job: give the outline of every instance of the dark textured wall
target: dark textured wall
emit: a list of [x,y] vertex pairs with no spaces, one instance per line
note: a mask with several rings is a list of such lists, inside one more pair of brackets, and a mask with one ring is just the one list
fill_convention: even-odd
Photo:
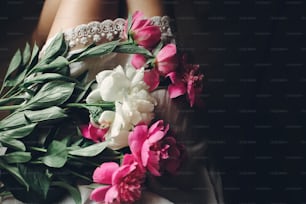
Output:
[[[178,47],[194,55],[194,61],[200,64],[205,74],[205,80],[203,98],[205,102],[205,109],[194,128],[203,133],[203,138],[208,140],[209,157],[213,159],[220,171],[222,176],[226,203],[306,203],[305,185],[306,181],[306,133],[305,129],[306,117],[306,40],[306,2],[302,0],[289,1],[277,0],[182,0],[171,1],[164,1],[170,15],[175,18],[175,31]],[[0,2],[0,21],[1,25],[0,40],[0,47],[1,73],[4,68],[3,64],[11,57],[16,48],[22,46],[29,37],[38,17],[42,1],[29,0],[25,1],[7,1]]]
[[184,48],[193,52],[195,56],[195,61],[200,62],[206,77],[204,95],[206,108],[201,120],[203,135],[209,139],[209,149],[217,162],[222,173],[226,203],[306,203],[305,177],[306,135],[305,127],[306,119],[306,59],[306,34],[306,1],[257,0],[225,1],[214,0],[208,1],[201,1],[172,1],[178,23],[179,45]]

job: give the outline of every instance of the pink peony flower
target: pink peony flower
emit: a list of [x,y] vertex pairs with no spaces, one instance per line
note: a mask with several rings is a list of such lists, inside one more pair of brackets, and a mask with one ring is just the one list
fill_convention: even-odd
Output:
[[107,184],[107,186],[100,187],[93,190],[90,196],[90,199],[99,202],[103,202],[106,204],[132,203],[141,198],[141,189],[145,174],[134,160],[132,155],[125,155],[123,161],[123,165],[121,166],[114,162],[108,162],[104,163],[94,171],[93,178],[94,182],[102,184]]
[[109,128],[100,128],[93,126],[95,125],[90,124],[88,125],[81,126],[81,131],[82,135],[86,138],[95,141],[93,142],[98,142],[105,141],[105,139],[104,137],[107,132]]
[[150,48],[157,44],[160,41],[161,37],[161,31],[159,27],[152,24],[150,19],[145,19],[143,13],[139,11],[137,11],[133,14],[132,19],[132,23],[131,28],[128,32],[127,29],[128,23],[125,24],[124,34],[126,38],[129,34],[132,38],[137,44],[146,48]]
[[171,72],[166,76],[170,78],[170,79],[172,83],[168,86],[168,90],[170,97],[171,98],[175,98],[179,96],[183,95],[187,93],[187,96],[191,107],[193,107],[195,103],[201,103],[198,98],[198,95],[202,92],[203,86],[202,82],[204,77],[204,75],[200,73],[200,68],[198,64],[188,64],[186,63],[186,59],[184,56],[183,61],[183,72],[180,76],[180,74],[176,72]]
[[136,161],[144,167],[148,169],[152,174],[156,176],[160,176],[162,171],[166,170],[167,171],[174,174],[178,169],[181,163],[183,156],[183,149],[181,145],[177,144],[175,138],[167,135],[169,129],[169,125],[164,125],[163,121],[159,120],[150,127],[149,129],[147,125],[140,125],[136,126],[129,136],[129,144],[131,151],[134,156]]

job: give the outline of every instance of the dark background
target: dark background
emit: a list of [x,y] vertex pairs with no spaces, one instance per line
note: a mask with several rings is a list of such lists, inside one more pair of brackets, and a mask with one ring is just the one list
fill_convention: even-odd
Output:
[[[196,128],[203,133],[203,138],[208,138],[209,157],[215,162],[222,176],[224,191],[225,203],[306,203],[306,190],[305,186],[306,170],[306,133],[305,129],[306,117],[306,40],[306,2],[302,0],[291,1],[273,0],[197,0],[169,0],[164,2],[170,16],[174,18],[175,27],[174,32],[177,38],[177,44],[180,49],[191,53],[194,58],[194,62],[199,63],[205,75],[203,98],[205,102],[205,110]],[[0,0],[0,51],[1,71],[2,77],[9,60],[17,48],[23,48],[26,41],[30,40],[31,34],[37,22],[43,1],[31,0]]]

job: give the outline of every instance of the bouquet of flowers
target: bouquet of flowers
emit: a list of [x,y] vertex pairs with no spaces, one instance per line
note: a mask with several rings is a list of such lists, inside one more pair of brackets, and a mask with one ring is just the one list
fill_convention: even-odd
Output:
[[[199,71],[199,65],[188,64],[185,57],[179,58],[175,44],[164,44],[160,41],[161,37],[160,28],[151,24],[139,11],[127,19],[122,35],[124,40],[113,41],[98,45],[92,44],[78,52],[67,56],[68,47],[63,34],[58,34],[45,51],[43,56],[39,57],[39,49],[36,45],[31,49],[28,43],[22,53],[18,50],[11,61],[2,86],[2,96],[0,100],[0,111],[9,111],[9,115],[0,121],[0,155],[1,185],[0,192],[2,196],[11,194],[16,198],[25,202],[43,202],[53,199],[55,195],[70,193],[76,204],[81,202],[81,196],[77,184],[86,184],[93,189],[90,199],[107,203],[132,203],[140,199],[147,177],[161,176],[163,174],[175,174],[186,156],[183,146],[176,139],[169,124],[153,114],[158,101],[152,96],[152,92],[161,87],[168,86],[169,97],[174,98],[186,95],[191,107],[198,102],[197,94],[201,92],[203,75]],[[87,82],[85,73],[77,77],[71,77],[69,65],[87,58],[107,55],[114,52],[132,54],[131,63],[124,67],[118,66],[111,70],[105,70],[98,73],[95,80]]]

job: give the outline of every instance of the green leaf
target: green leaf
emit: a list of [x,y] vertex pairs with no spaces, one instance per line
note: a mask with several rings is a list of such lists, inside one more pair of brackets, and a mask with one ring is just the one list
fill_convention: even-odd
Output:
[[57,71],[62,69],[67,66],[68,66],[69,63],[67,59],[61,56],[58,56],[48,64],[37,64],[33,69],[31,72],[31,73],[36,72],[46,72]]
[[31,58],[27,67],[27,69],[31,68],[36,64],[38,60],[39,50],[40,50],[36,43],[35,42],[33,49],[32,48]]
[[17,150],[25,151],[26,149],[25,144],[20,141],[12,138],[8,138],[4,137],[2,138],[0,138],[0,142],[4,145],[2,146],[6,146]]
[[7,80],[12,73],[18,69],[22,62],[22,60],[21,51],[18,49],[12,59],[10,63],[9,67],[5,76],[5,81]]
[[18,128],[5,131],[0,131],[0,138],[4,138],[2,137],[17,139],[22,138],[30,134],[36,126],[38,124],[34,123],[32,124],[23,126]]
[[57,57],[65,54],[68,48],[68,47],[64,39],[64,35],[63,33],[59,33],[52,41],[45,51],[45,55],[42,56],[42,61],[43,61],[47,64],[52,61]]
[[36,166],[31,167],[23,165],[18,165],[18,168],[21,174],[25,179],[27,183],[28,183],[30,187],[30,191],[34,191],[31,193],[34,193],[41,198],[47,199],[46,198],[49,190],[50,184],[51,182],[49,177],[46,174],[46,172],[44,172],[44,169],[37,168]]
[[9,173],[21,184],[26,187],[27,191],[29,190],[29,185],[26,181],[22,176],[20,173],[18,168],[13,166],[7,165],[6,162],[4,162],[1,158],[0,160],[0,168],[5,170]]
[[57,182],[52,182],[51,186],[56,186],[61,187],[67,190],[68,190],[68,191],[75,202],[77,204],[81,204],[82,202],[81,194],[80,193],[78,189],[79,188],[76,188],[72,186],[65,182],[59,181],[55,181]]
[[163,41],[160,41],[160,42],[153,51],[152,51],[154,56],[156,56],[158,53],[162,48],[164,44]]
[[127,23],[128,21],[127,29],[128,33],[131,29],[132,25],[132,14],[129,14],[128,16]]
[[63,80],[63,81],[76,82],[76,80],[72,78],[64,76],[64,75],[56,73],[45,73],[38,75],[32,78],[26,78],[24,82],[24,86],[28,86],[32,84],[45,83],[50,81]]
[[69,151],[69,153],[70,155],[86,157],[92,157],[97,155],[101,153],[107,146],[108,145],[108,141],[103,141],[105,142],[96,143],[87,147],[78,149],[76,150]]
[[26,45],[23,52],[23,66],[25,66],[29,61],[31,57],[31,52],[29,43],[26,43]]
[[55,141],[52,141],[47,150],[46,156],[42,157],[42,160],[44,164],[50,167],[59,168],[63,167],[65,164],[67,160],[68,154],[66,147],[66,145],[59,141],[53,140]]
[[104,55],[108,54],[114,51],[114,50],[119,43],[119,40],[115,41],[113,41],[96,46],[84,51],[82,54],[81,53],[77,59],[78,60],[82,59],[86,57],[90,57]]
[[68,60],[71,61],[75,60],[75,59],[79,58],[79,57],[82,53],[86,52],[97,45],[93,44],[90,44],[90,45],[80,51],[77,52],[68,57]]
[[152,56],[151,52],[144,48],[138,46],[134,44],[120,44],[122,45],[118,45],[115,49],[114,52],[125,53],[132,54],[136,54],[136,53],[145,55],[151,57],[152,57]]
[[92,183],[92,184],[85,186],[91,189],[95,189],[101,187],[106,186],[108,185],[105,185],[97,183]]
[[56,105],[60,105],[62,104],[70,98],[74,90],[75,83],[72,83],[60,81],[51,81],[44,85],[33,98],[30,99],[24,106],[20,108],[21,109],[19,110],[44,108]]
[[27,162],[31,160],[31,153],[29,152],[12,152],[14,153],[10,153],[0,156],[5,160],[6,160],[7,163],[23,163]]
[[5,84],[7,86],[15,86],[24,80],[27,70],[25,68],[22,72],[17,74],[15,78],[7,80]]
[[87,84],[83,89],[83,90],[79,95],[75,101],[76,102],[80,102],[84,97],[87,92],[88,92],[92,85],[95,81],[96,80],[93,80]]
[[54,106],[48,108],[34,111],[26,110],[27,111],[16,112],[10,115],[6,118],[0,121],[0,130],[3,129],[7,129],[11,128],[18,127],[29,124],[29,120],[33,123],[35,123],[43,121],[47,121],[57,119],[61,119],[67,117],[67,116],[64,112],[64,110],[56,106]]

